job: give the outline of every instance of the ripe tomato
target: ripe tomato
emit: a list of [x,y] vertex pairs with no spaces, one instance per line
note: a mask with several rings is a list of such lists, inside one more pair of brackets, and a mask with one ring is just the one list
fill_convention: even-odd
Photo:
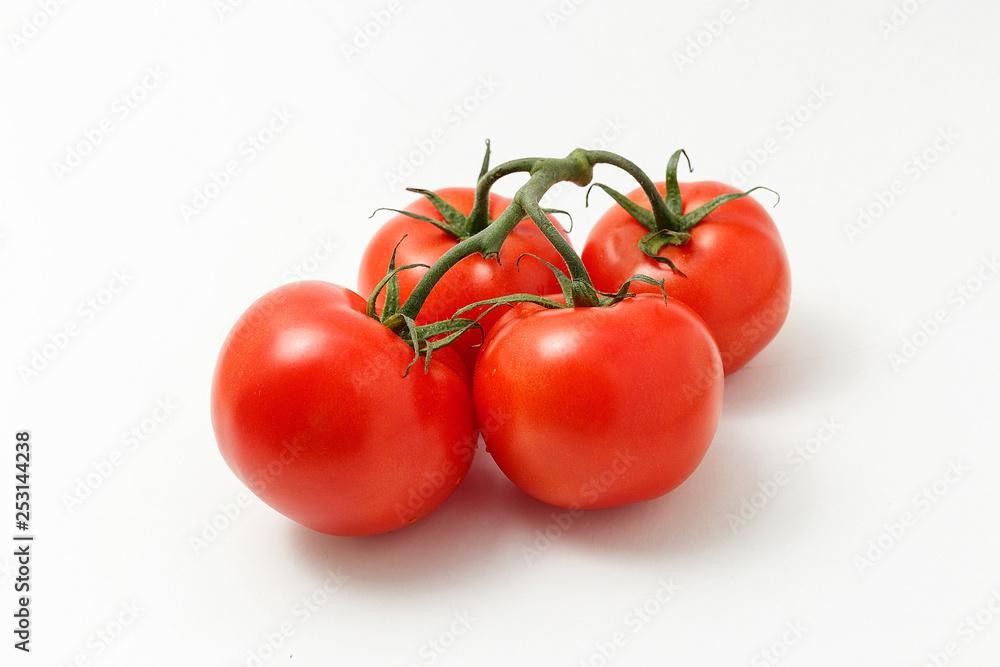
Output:
[[[588,238],[581,256],[596,287],[605,291],[613,291],[632,275],[643,274],[665,281],[665,291],[694,309],[705,321],[718,344],[727,375],[739,369],[772,340],[786,319],[791,295],[790,268],[783,244],[775,224],[762,206],[749,196],[721,205],[690,230],[691,239],[684,245],[664,247],[658,254],[672,261],[683,275],[673,272],[667,265],[659,263],[639,250],[638,242],[648,231],[617,204],[597,221]],[[684,213],[694,210],[717,196],[739,191],[721,183],[705,181],[680,184]],[[649,202],[640,188],[629,194],[630,199],[646,207]],[[659,291],[656,287],[635,282],[637,291]],[[664,183],[657,183],[660,194],[665,192]]]
[[657,498],[675,488],[693,472],[707,451],[720,419],[723,394],[722,365],[717,348],[706,326],[690,308],[671,298],[666,306],[662,295],[642,294],[607,307],[548,310],[533,304],[519,303],[493,327],[484,345],[474,375],[474,397],[477,414],[498,413],[506,417],[482,435],[497,465],[517,486],[539,500],[564,508],[602,508]]
[[[508,236],[497,259],[485,259],[479,255],[468,256],[447,272],[430,293],[417,319],[417,324],[426,324],[452,317],[459,308],[478,301],[516,293],[544,294],[560,290],[553,272],[540,262],[529,259],[518,263],[518,258],[526,252],[535,255],[566,271],[565,262],[532,221],[524,219]],[[385,274],[394,248],[399,244],[396,256],[396,266],[420,263],[430,265],[458,243],[459,239],[430,223],[398,214],[377,231],[364,252],[359,269],[359,292],[367,297]],[[483,339],[480,332],[471,330],[451,345],[471,370],[479,353],[479,345]],[[449,188],[436,191],[439,196],[466,215],[472,210],[475,191],[471,188]],[[415,268],[398,273],[400,299],[405,300],[427,269]],[[405,209],[440,221],[442,216],[427,199],[421,198]],[[490,220],[495,219],[510,203],[510,199],[490,193]],[[489,330],[502,313],[493,311],[480,320],[483,333]],[[484,308],[465,313],[464,317],[475,318]],[[381,310],[385,293],[377,303]]]
[[410,347],[367,313],[365,300],[346,288],[319,281],[304,281],[279,287],[257,300],[240,318],[224,342],[216,367],[211,390],[212,423],[221,454],[234,473],[265,503],[295,521],[317,531],[338,535],[368,535],[396,530],[427,515],[451,495],[470,467],[478,436],[465,366],[447,349],[434,352],[426,375],[421,360],[406,377],[402,377],[414,354]]

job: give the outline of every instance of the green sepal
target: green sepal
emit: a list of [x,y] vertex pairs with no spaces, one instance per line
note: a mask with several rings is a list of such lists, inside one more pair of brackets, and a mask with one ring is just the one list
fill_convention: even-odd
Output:
[[759,188],[774,192],[769,188],[758,186],[741,193],[729,193],[718,196],[684,215],[683,205],[677,173],[681,156],[686,159],[689,171],[693,171],[690,160],[685,150],[681,149],[674,152],[668,161],[663,197],[651,195],[650,209],[646,209],[614,190],[600,183],[595,183],[591,187],[598,186],[607,192],[628,214],[649,231],[638,242],[639,249],[646,255],[660,263],[666,264],[676,273],[683,275],[670,259],[659,256],[659,250],[668,245],[683,245],[690,241],[690,231],[710,213],[725,203],[745,197]]
[[[574,225],[574,222],[571,214],[567,211],[559,209],[546,208],[542,208],[541,211],[547,215],[558,214],[564,214],[569,218],[570,224],[569,228],[564,230],[567,233],[571,233]],[[525,216],[526,218],[529,216]]]
[[451,344],[468,331],[472,329],[477,329],[482,333],[482,328],[478,321],[487,313],[483,312],[474,320],[466,318],[457,317],[432,323],[427,325],[416,325],[412,318],[402,316],[407,328],[408,337],[403,337],[404,341],[414,350],[415,354],[404,374],[404,378],[422,353],[425,357],[425,373],[429,371],[430,358],[432,353]]
[[657,280],[649,276],[642,274],[635,274],[623,283],[619,290],[613,297],[618,301],[631,296],[636,296],[628,291],[632,282],[641,282],[659,287],[664,299],[664,304],[669,305],[665,288],[665,280],[661,279]]
[[506,305],[511,306],[517,303],[525,302],[541,305],[548,309],[553,309],[570,308],[570,306],[539,295],[524,293],[519,293],[484,300],[469,304],[456,311],[455,318],[476,308],[484,306],[490,306],[476,319],[479,319],[489,312],[498,307]]
[[729,193],[720,195],[715,198],[683,216],[681,228],[683,232],[687,232],[703,220],[706,216],[724,203],[742,198],[747,196],[757,189],[762,189],[770,191],[777,195],[778,193],[771,189],[763,186],[757,186],[741,193]]
[[489,166],[491,153],[491,149],[490,140],[487,138],[485,141],[486,147],[485,154],[481,165],[481,169],[477,181],[487,174],[489,170]]
[[432,191],[418,188],[407,188],[408,191],[420,194],[426,198],[442,216],[445,222],[446,228],[450,229],[453,234],[460,238],[465,237],[467,230],[467,216],[461,212],[438,195]]
[[[367,315],[384,323],[391,317],[397,313],[400,307],[399,286],[397,274],[401,271],[419,267],[430,268],[427,264],[416,263],[397,268],[395,265],[397,250],[407,235],[404,235],[397,243],[392,252],[388,266],[387,273],[377,284],[367,300]],[[376,301],[383,288],[387,291],[381,315],[377,311]]]
[[519,271],[519,264],[522,258],[527,256],[537,260],[546,265],[554,274],[559,285],[566,302],[569,306],[573,306],[573,297],[572,282],[571,278],[554,265],[547,261],[531,253],[524,253],[517,258],[516,267]]
[[[410,217],[414,219],[430,223],[461,241],[488,225],[488,210],[481,211],[474,205],[468,217],[433,191],[411,187],[406,190],[424,196],[441,216],[441,220],[408,211],[383,207],[375,211],[387,210]],[[486,151],[479,176],[480,180],[489,171],[490,149],[490,141],[486,139]]]
[[418,330],[421,340],[426,341],[432,338],[446,334],[451,334],[457,331],[461,333],[477,324],[474,320],[470,320],[466,318],[454,318],[447,320],[443,320],[425,325],[419,325]]
[[386,295],[381,316],[383,320],[397,312],[400,306],[398,277],[395,271],[396,254],[399,247],[407,235],[404,235],[393,249],[388,266],[388,274],[390,277],[386,285]]
[[[415,322],[412,318],[405,316],[403,318],[410,338],[409,342],[415,351],[414,357],[408,365],[402,377],[406,377],[414,364],[420,355],[421,347],[421,343]],[[430,352],[428,349],[426,354],[427,358],[425,365],[425,373],[429,370]]]
[[674,152],[668,162],[666,172],[664,201],[667,209],[677,218],[682,218],[682,200],[677,175],[677,170],[680,156],[683,155],[687,161],[689,171],[693,171],[690,160],[683,148]]
[[664,280],[657,280],[649,276],[642,274],[636,274],[631,277],[622,284],[618,291],[613,293],[605,292],[598,292],[600,298],[599,307],[607,307],[623,301],[625,299],[637,296],[637,294],[629,291],[632,282],[638,281],[653,285],[660,287],[666,301],[666,294],[664,288]]
[[675,230],[681,232],[688,232],[699,223],[710,213],[725,203],[745,197],[757,189],[764,189],[775,192],[769,188],[758,186],[741,193],[729,193],[718,196],[694,210],[682,215],[683,205],[677,175],[680,156],[683,155],[687,161],[689,171],[693,171],[689,157],[684,150],[680,149],[674,152],[668,162],[666,171],[664,200],[668,210],[677,220]]
[[[438,350],[451,344],[464,334],[473,329],[477,329],[480,333],[482,338],[482,327],[479,323],[479,316],[475,320],[455,317],[451,319],[423,326],[418,328],[421,337],[428,350]],[[439,336],[443,337],[431,340]]]
[[476,193],[473,206],[466,220],[466,231],[467,235],[472,235],[486,228],[489,223],[489,198],[488,193],[480,183],[485,175],[489,172],[489,166],[491,151],[490,144],[490,140],[486,139],[486,149],[477,183]]
[[375,319],[379,319],[383,322],[396,313],[380,318],[378,315],[375,304],[378,295],[390,280],[396,276],[399,272],[415,268],[430,268],[427,264],[416,263],[396,268],[388,275],[379,281],[368,300],[367,314]]
[[667,264],[674,273],[684,276],[685,274],[679,270],[671,260],[658,254],[662,248],[673,245],[678,246],[687,243],[690,239],[690,234],[686,233],[679,233],[668,230],[660,230],[648,233],[641,238],[638,244],[639,249],[646,255],[651,258],[660,263]]
[[652,210],[645,208],[613,189],[601,183],[594,183],[587,191],[585,199],[585,205],[589,205],[589,198],[590,190],[594,187],[599,187],[607,193],[617,203],[638,222],[650,231],[657,231],[657,224]]
[[384,207],[380,207],[374,211],[372,215],[380,211],[389,211],[429,223],[437,227],[447,233],[456,236],[460,233],[445,222],[419,214],[408,211]]
[[571,307],[592,307],[600,305],[600,295],[593,285],[589,283],[581,281],[571,281],[572,298]]

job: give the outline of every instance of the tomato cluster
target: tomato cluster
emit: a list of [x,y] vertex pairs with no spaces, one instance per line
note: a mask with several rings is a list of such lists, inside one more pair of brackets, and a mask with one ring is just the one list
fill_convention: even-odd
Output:
[[[708,182],[677,185],[670,167],[666,184],[644,180],[628,200],[606,188],[618,202],[593,228],[580,258],[572,249],[568,234],[537,206],[538,192],[557,180],[589,182],[591,163],[613,162],[608,153],[575,152],[564,161],[506,163],[487,174],[485,162],[478,188],[451,188],[429,193],[378,229],[360,261],[359,293],[333,284],[309,280],[280,287],[260,298],[241,316],[223,344],[213,379],[210,411],[220,451],[233,472],[268,505],[303,525],[336,536],[387,533],[419,520],[446,501],[467,474],[480,436],[500,469],[521,489],[548,504],[574,509],[610,507],[658,498],[681,484],[698,467],[714,436],[721,416],[724,376],[741,367],[773,338],[787,314],[790,286],[788,263],[777,228],[761,205],[724,185]],[[509,171],[528,171],[532,178],[512,201],[488,192],[491,181]]]

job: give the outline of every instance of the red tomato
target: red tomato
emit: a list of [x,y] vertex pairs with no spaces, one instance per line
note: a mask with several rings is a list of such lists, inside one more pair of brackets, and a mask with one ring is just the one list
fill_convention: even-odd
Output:
[[[518,264],[518,258],[526,252],[535,255],[566,271],[566,265],[551,244],[531,220],[523,220],[507,238],[497,260],[474,255],[461,260],[434,286],[421,311],[416,323],[426,324],[452,317],[458,309],[474,302],[515,293],[542,294],[559,291],[558,282],[550,269],[537,260],[526,258]],[[376,232],[362,257],[359,274],[359,292],[367,297],[385,275],[394,247],[400,242],[396,257],[396,266],[419,263],[430,265],[459,242],[457,238],[428,222],[398,215],[387,222]],[[479,353],[482,334],[474,330],[466,333],[451,345],[471,370]],[[471,188],[447,188],[435,192],[466,216],[472,209],[475,191]],[[426,269],[417,268],[399,272],[400,299],[405,301]],[[424,197],[409,206],[406,210],[439,220],[443,217]],[[490,193],[490,220],[495,219],[512,200]],[[494,311],[479,321],[485,334],[502,313]],[[477,309],[462,316],[474,318],[484,309]],[[380,311],[384,300],[384,291],[377,303]]]
[[346,288],[319,281],[304,281],[277,288],[259,299],[241,316],[224,343],[213,377],[211,401],[212,421],[220,451],[232,471],[265,503],[298,523],[318,531],[338,535],[363,535],[390,532],[424,517],[451,495],[470,467],[478,436],[467,378],[454,369],[465,367],[448,349],[433,353],[428,374],[420,359],[404,378],[413,350],[378,321],[366,315],[366,301]]
[[[617,204],[607,212],[592,229],[581,256],[598,290],[613,291],[632,275],[643,274],[665,281],[665,292],[693,308],[704,320],[718,343],[727,375],[739,369],[772,340],[786,319],[791,295],[790,269],[783,244],[775,224],[762,206],[750,196],[725,203],[709,214],[690,231],[690,241],[683,246],[666,246],[658,254],[672,260],[683,276],[644,254],[638,247],[638,242],[648,231]],[[684,214],[722,194],[740,192],[721,183],[706,181],[680,184]],[[628,195],[630,199],[648,207],[648,201],[640,188]],[[657,287],[633,282],[635,291],[660,291]],[[665,184],[657,183],[662,195]]]
[[480,417],[501,415],[483,435],[488,448],[499,467],[517,486],[539,500],[564,508],[601,508],[654,499],[674,489],[696,469],[714,436],[721,414],[723,391],[722,366],[718,350],[706,326],[691,309],[671,298],[666,306],[662,295],[642,294],[605,308],[548,309],[532,304],[518,304],[497,323],[488,336],[474,374],[474,404]]

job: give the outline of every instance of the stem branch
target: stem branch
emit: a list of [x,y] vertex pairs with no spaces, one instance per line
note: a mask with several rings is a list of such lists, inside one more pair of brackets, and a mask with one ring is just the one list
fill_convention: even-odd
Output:
[[658,229],[666,229],[677,232],[683,231],[681,227],[681,222],[667,207],[654,182],[635,164],[629,160],[612,152],[596,150],[586,152],[593,164],[605,163],[615,166],[625,171],[635,179],[643,190],[651,205],[651,209],[657,224]]
[[559,181],[569,181],[584,187],[592,180],[593,166],[586,151],[577,148],[565,158],[559,159],[526,158],[501,164],[482,176],[477,185],[476,200],[469,221],[475,221],[478,216],[488,219],[489,189],[500,177],[517,172],[529,172],[531,176],[515,195],[512,203],[494,221],[450,249],[439,258],[421,278],[398,312],[404,316],[415,319],[434,286],[448,270],[463,259],[477,253],[488,259],[497,256],[504,241],[527,213],[564,258],[573,278],[590,283],[589,277],[580,258],[540,209],[538,202],[547,190]]
[[[468,217],[469,236],[444,253],[421,278],[399,310],[399,323],[408,318],[415,320],[432,289],[448,270],[467,257],[477,253],[488,259],[497,257],[506,238],[527,214],[563,257],[574,283],[581,283],[582,290],[590,294],[594,289],[586,268],[577,253],[540,208],[539,201],[552,186],[561,181],[568,181],[584,188],[592,181],[594,164],[606,163],[624,170],[638,182],[650,201],[653,214],[661,228],[681,231],[681,221],[668,208],[650,178],[633,162],[608,151],[575,149],[566,158],[525,158],[506,162],[480,175],[477,185],[473,207]],[[518,190],[509,206],[491,224],[489,220],[489,190],[500,178],[518,172],[530,173],[528,181]]]

